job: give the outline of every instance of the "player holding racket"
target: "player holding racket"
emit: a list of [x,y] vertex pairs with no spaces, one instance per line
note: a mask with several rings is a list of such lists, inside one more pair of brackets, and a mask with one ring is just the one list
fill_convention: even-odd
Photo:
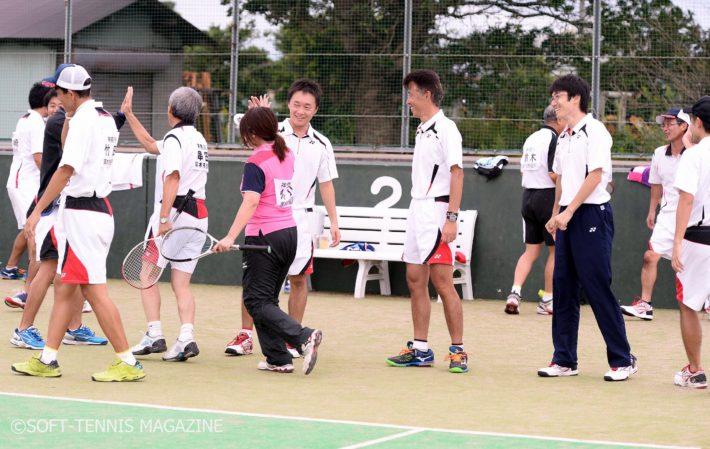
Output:
[[[132,87],[128,87],[122,109],[133,132],[147,151],[158,155],[156,169],[155,207],[146,234],[146,239],[167,233],[174,226],[186,226],[198,228],[206,232],[208,225],[208,213],[205,204],[205,189],[208,171],[207,145],[204,137],[194,126],[202,105],[202,98],[193,88],[181,87],[173,91],[168,100],[168,122],[172,128],[159,143],[152,138],[132,111]],[[178,338],[170,349],[162,358],[166,361],[184,361],[199,354],[199,350],[194,338],[195,300],[190,288],[190,281],[197,261],[171,262],[171,284],[176,296],[181,326]],[[148,329],[142,340],[130,349],[135,356],[166,352],[167,347],[160,320],[161,299],[158,285],[141,290],[141,297],[147,321]],[[176,208],[184,205],[183,211],[172,224],[171,217],[176,215]],[[167,264],[167,260],[154,260],[158,264]],[[189,190],[195,191],[193,196],[186,195]],[[157,259],[157,252],[153,252]]]
[[243,254],[243,303],[253,318],[261,347],[266,359],[258,364],[258,369],[284,373],[293,372],[292,356],[286,347],[286,342],[295,348],[303,355],[303,372],[308,375],[315,366],[318,347],[322,338],[322,332],[304,327],[279,308],[279,292],[296,254],[297,246],[297,230],[291,208],[294,197],[293,184],[294,156],[278,133],[278,123],[271,109],[258,107],[249,110],[240,121],[240,134],[243,142],[254,150],[244,168],[241,184],[242,202],[227,235],[215,245],[214,250],[220,252],[229,251],[240,233],[245,229],[245,244],[271,245],[272,251],[250,251]]

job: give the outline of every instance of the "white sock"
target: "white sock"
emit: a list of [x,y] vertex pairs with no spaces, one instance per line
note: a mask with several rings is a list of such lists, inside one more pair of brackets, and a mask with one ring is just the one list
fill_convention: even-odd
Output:
[[116,353],[116,356],[122,360],[120,361],[122,361],[129,365],[134,366],[137,362],[134,356],[130,350],[120,353]]
[[161,322],[159,321],[150,321],[152,322],[148,322],[148,336],[152,338],[158,337],[163,335],[162,330]]
[[519,295],[521,294],[521,286],[519,285],[513,285],[511,291],[511,293],[515,293]]
[[192,340],[194,340],[193,331],[194,326],[190,323],[186,323],[181,325],[180,332],[178,338],[178,340],[182,342],[186,342]]
[[57,360],[57,358],[58,350],[53,349],[45,345],[43,349],[39,360],[45,364],[49,364]]
[[414,349],[425,352],[429,350],[428,342],[426,341],[414,340],[413,343],[413,349]]
[[239,333],[244,333],[248,335],[249,337],[253,337],[252,336],[253,329],[249,328],[250,329],[244,328],[242,328]]
[[542,300],[545,302],[548,302],[553,299],[553,295],[552,292],[548,292],[544,291],[543,294]]

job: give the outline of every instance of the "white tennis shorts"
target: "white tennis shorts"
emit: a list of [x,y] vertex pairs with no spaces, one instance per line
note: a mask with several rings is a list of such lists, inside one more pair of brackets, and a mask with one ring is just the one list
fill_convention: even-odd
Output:
[[59,207],[55,205],[49,213],[42,213],[35,230],[35,243],[36,247],[35,256],[36,261],[52,259],[56,259],[58,256],[57,250],[56,233],[52,237],[52,231],[56,224]]
[[20,189],[12,187],[7,187],[8,194],[17,223],[18,229],[23,229],[27,218],[27,212],[37,193],[38,188],[33,190],[30,188],[24,188]]
[[649,248],[654,252],[669,260],[672,258],[675,228],[675,213],[670,213],[664,214],[659,214],[650,239],[649,242]]
[[[194,227],[207,232],[208,228],[208,217],[199,219],[183,211],[172,224],[173,229],[180,227]],[[180,262],[170,262],[161,256],[156,263],[162,268],[166,268],[169,263],[171,268],[185,273],[192,274],[196,267],[198,261]],[[149,223],[145,236],[146,240],[152,238],[158,234],[159,230],[159,225],[160,211],[158,208],[151,217]],[[200,253],[202,248],[203,241],[201,238],[199,241],[191,242],[175,242],[172,244],[189,245],[195,245],[195,254]],[[170,217],[176,213],[176,209],[172,207]],[[165,244],[170,244],[170,240],[168,240]]]
[[681,261],[684,267],[683,271],[676,274],[676,286],[677,300],[692,309],[698,311],[702,310],[705,307],[706,301],[710,300],[710,282],[707,281],[710,277],[710,245],[706,245],[685,240],[683,239],[681,249]]
[[446,213],[448,209],[448,203],[435,201],[432,197],[426,199],[412,199],[408,215],[403,256],[402,260],[407,263],[418,264],[444,264],[453,265],[453,259],[454,249],[452,244],[441,243],[441,230],[446,219]]
[[59,210],[55,232],[57,239],[59,258],[57,273],[61,275],[62,282],[72,284],[106,284],[106,262],[114,233],[114,221],[108,200],[104,198],[87,198],[87,203],[94,205],[96,209],[81,209],[67,208],[64,199]]
[[313,242],[314,234],[313,234],[311,218],[315,212],[304,209],[293,209],[293,217],[297,227],[297,249],[295,258],[289,269],[288,275],[293,276],[313,273]]

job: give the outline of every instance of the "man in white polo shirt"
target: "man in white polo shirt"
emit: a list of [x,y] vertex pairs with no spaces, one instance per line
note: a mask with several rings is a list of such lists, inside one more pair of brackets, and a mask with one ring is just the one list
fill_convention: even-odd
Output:
[[[38,190],[40,181],[40,173],[39,168],[41,163],[45,122],[47,115],[47,109],[44,103],[44,98],[51,88],[36,82],[29,91],[29,99],[30,110],[19,119],[15,131],[12,136],[13,156],[9,174],[6,186],[18,227],[20,231],[15,238],[11,252],[5,267],[0,272],[0,277],[8,279],[18,279],[23,276],[17,265],[28,244],[23,232],[27,212]],[[30,255],[29,260],[32,265],[35,259]],[[33,249],[33,242],[29,242]]]
[[685,152],[679,164],[674,185],[679,191],[672,258],[671,263],[677,274],[676,284],[679,306],[682,338],[689,364],[675,374],[674,383],[678,386],[703,389],[707,387],[707,378],[701,364],[702,329],[697,312],[703,309],[710,297],[710,206],[710,96],[704,96],[691,107],[691,123],[692,141],[697,144]]
[[580,316],[580,286],[584,289],[607,347],[607,357],[610,368],[603,377],[607,381],[624,381],[637,371],[636,358],[631,354],[622,313],[611,289],[611,255],[614,230],[613,216],[606,187],[612,176],[611,151],[612,139],[604,125],[587,112],[590,99],[590,86],[576,75],[566,75],[555,80],[550,88],[552,103],[558,118],[566,123],[567,127],[558,138],[553,169],[558,176],[556,183],[556,201],[552,216],[546,227],[556,240],[555,267],[553,277],[553,287],[555,303],[552,325],[554,352],[551,363],[537,372],[540,377],[574,376],[578,374],[577,344]]
[[408,74],[402,82],[408,93],[407,103],[413,115],[422,121],[417,128],[412,167],[412,186],[403,257],[407,270],[407,281],[410,292],[413,324],[413,341],[409,341],[399,355],[388,358],[385,362],[391,366],[402,367],[433,366],[434,354],[427,343],[431,308],[428,286],[430,278],[442,300],[451,342],[447,358],[450,362],[449,371],[453,373],[464,373],[468,371],[467,356],[463,344],[463,312],[460,298],[453,284],[453,269],[454,251],[451,244],[456,238],[459,207],[461,203],[464,173],[462,167],[462,138],[454,122],[447,118],[440,108],[444,93],[439,76],[432,70],[417,70]]
[[[317,184],[330,220],[331,247],[337,246],[340,240],[333,180],[338,177],[333,148],[329,140],[311,126],[311,121],[317,112],[320,105],[322,90],[317,82],[306,79],[301,79],[293,82],[286,93],[290,117],[279,124],[279,133],[295,156],[294,177],[294,202],[292,208],[298,231],[298,240],[296,256],[288,272],[290,287],[288,306],[289,315],[297,321],[302,322],[306,307],[308,290],[307,283],[307,275],[313,274],[313,244],[314,236],[312,227],[315,202],[315,193]],[[252,353],[253,343],[252,337],[253,319],[242,304],[242,328],[235,337],[225,348],[225,353],[233,355],[246,355]],[[261,106],[270,108],[270,102],[267,96],[251,98],[249,107]],[[294,358],[300,357],[299,351],[289,346],[289,351]]]
[[[653,232],[648,243],[649,249],[645,252],[641,274],[641,295],[629,306],[622,306],[622,311],[625,315],[637,317],[643,320],[649,321],[653,319],[652,294],[657,275],[657,266],[661,257],[670,260],[672,256],[673,242],[675,227],[675,215],[678,197],[678,192],[673,186],[679,161],[686,148],[683,142],[683,138],[688,128],[690,120],[689,116],[678,107],[671,108],[665,113],[656,117],[656,122],[662,127],[668,143],[656,149],[653,155],[649,177],[651,188],[650,201],[646,224]],[[658,205],[661,209],[656,216]]]
[[91,379],[102,382],[139,380],[145,376],[143,369],[130,351],[119,312],[109,297],[106,284],[106,260],[114,232],[114,224],[111,207],[107,197],[111,191],[111,170],[118,133],[113,117],[92,99],[90,90],[92,81],[87,71],[79,65],[71,65],[61,69],[55,82],[58,95],[66,111],[64,126],[66,133],[61,161],[43,195],[38,201],[25,226],[27,238],[33,238],[41,214],[61,192],[62,198],[55,229],[59,260],[55,282],[55,299],[45,346],[40,355],[30,358],[28,362],[12,364],[12,370],[22,374],[41,377],[60,377],[61,373],[57,360],[57,353],[76,306],[75,302],[82,299],[76,295],[78,287],[89,301],[102,329],[114,348],[117,358],[106,371],[94,374]]
[[521,290],[525,281],[542,250],[543,243],[549,248],[549,252],[544,273],[544,290],[537,307],[537,313],[543,315],[551,315],[553,311],[552,277],[554,266],[554,240],[544,227],[550,218],[555,198],[555,186],[556,174],[552,171],[557,139],[565,124],[558,120],[553,107],[548,106],[543,113],[543,128],[530,135],[523,145],[523,155],[521,161],[522,185],[524,189],[521,212],[523,217],[525,251],[519,258],[515,269],[513,285],[507,298],[505,310],[506,314],[518,314],[521,301]]

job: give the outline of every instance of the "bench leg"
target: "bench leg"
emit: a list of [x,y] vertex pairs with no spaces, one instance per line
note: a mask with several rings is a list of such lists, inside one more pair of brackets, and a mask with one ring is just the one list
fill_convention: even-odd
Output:
[[356,276],[356,280],[354,293],[354,297],[358,299],[364,298],[368,275],[369,271],[372,266],[372,262],[365,260],[358,260],[358,271]]
[[462,288],[463,299],[468,300],[474,300],[470,270],[470,266],[461,269],[461,278],[464,282],[461,282]]

